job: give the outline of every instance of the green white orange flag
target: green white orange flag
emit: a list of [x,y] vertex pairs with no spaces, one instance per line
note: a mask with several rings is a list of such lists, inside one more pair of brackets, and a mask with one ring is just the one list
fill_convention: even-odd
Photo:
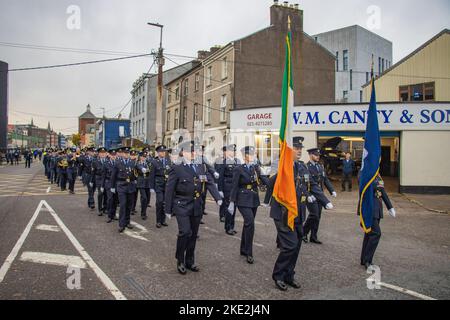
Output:
[[292,75],[292,66],[291,62],[292,52],[292,37],[289,18],[288,26],[288,33],[286,37],[286,57],[282,91],[282,112],[280,132],[279,134],[280,140],[280,158],[278,166],[278,174],[274,188],[273,197],[288,210],[288,226],[292,231],[294,228],[294,220],[298,215],[297,202],[294,178],[294,169],[292,137],[292,116],[291,116],[294,104],[294,95]]

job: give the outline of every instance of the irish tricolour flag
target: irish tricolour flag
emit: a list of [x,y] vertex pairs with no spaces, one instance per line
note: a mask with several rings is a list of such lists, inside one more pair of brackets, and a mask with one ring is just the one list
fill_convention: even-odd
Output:
[[298,215],[296,194],[294,178],[293,162],[292,129],[292,118],[290,115],[292,112],[294,104],[294,97],[292,73],[292,54],[291,50],[292,38],[291,30],[289,21],[288,33],[286,37],[286,53],[285,66],[282,91],[282,114],[280,132],[280,158],[278,166],[278,174],[274,188],[273,197],[288,210],[288,225],[292,231],[294,228],[294,220]]

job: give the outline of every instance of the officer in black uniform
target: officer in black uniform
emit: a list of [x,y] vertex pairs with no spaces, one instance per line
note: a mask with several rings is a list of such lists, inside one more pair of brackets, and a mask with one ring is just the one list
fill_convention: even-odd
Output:
[[56,183],[57,179],[56,173],[57,161],[57,154],[55,149],[52,149],[51,154],[49,159],[49,163],[50,179],[51,184],[52,184]]
[[[135,194],[134,192],[132,207],[131,211],[131,215],[135,215],[136,213],[136,207],[138,195],[138,191],[137,188]],[[138,153],[135,149],[131,149],[130,154],[130,160],[136,164],[137,164],[138,158]],[[136,175],[136,172],[135,173]],[[137,176],[136,177],[137,179]]]
[[136,191],[136,178],[134,171],[136,165],[135,162],[130,159],[130,149],[126,147],[121,149],[123,157],[118,161],[116,161],[111,174],[111,185],[117,187],[111,189],[112,194],[117,192],[120,205],[119,222],[119,233],[122,233],[126,228],[133,229],[133,227],[130,223],[132,205],[134,194]]
[[107,198],[107,210],[108,218],[107,223],[110,223],[114,220],[118,220],[116,218],[116,212],[118,203],[118,199],[117,192],[115,193],[112,192],[111,189],[116,189],[116,185],[112,185],[112,172],[114,167],[117,160],[117,151],[114,149],[110,149],[108,159],[106,160],[104,172],[104,186]]
[[67,176],[69,188],[69,193],[71,194],[75,194],[74,189],[77,175],[78,165],[79,162],[77,160],[78,156],[76,147],[72,147],[71,149],[70,147],[70,152],[67,156],[68,167],[67,168]]
[[377,248],[381,235],[380,222],[383,217],[383,201],[386,206],[388,210],[390,215],[395,218],[396,212],[385,190],[384,186],[384,182],[379,174],[373,183],[374,192],[372,196],[374,197],[373,202],[373,211],[372,224],[371,231],[365,234],[364,237],[361,255],[361,265],[365,266],[366,269],[373,264],[372,263],[373,257]]
[[195,249],[198,231],[203,212],[203,199],[202,195],[208,190],[216,201],[219,207],[222,203],[221,197],[213,181],[213,177],[209,173],[203,166],[195,163],[196,153],[200,151],[193,141],[187,141],[178,146],[183,154],[183,163],[172,166],[169,172],[169,178],[167,184],[165,196],[165,212],[168,216],[175,215],[178,224],[179,234],[178,232],[176,255],[178,272],[182,274],[186,274],[186,268],[197,273],[199,270],[195,263]]
[[150,179],[151,167],[147,161],[147,152],[142,152],[139,156],[138,161],[136,165],[137,185],[137,189],[140,194],[141,214],[141,218],[146,221],[147,218],[147,209],[148,203],[150,199]]
[[244,224],[242,232],[240,251],[241,255],[246,256],[246,259],[249,264],[253,264],[254,260],[253,255],[253,240],[255,228],[255,219],[257,210],[260,205],[259,195],[258,192],[261,185],[267,186],[269,182],[267,178],[261,175],[260,167],[254,162],[255,148],[251,146],[247,146],[241,149],[244,160],[244,164],[236,166],[233,173],[232,188],[230,194],[230,204],[228,208],[228,214],[235,214],[235,207],[237,206],[242,215],[244,220]]
[[311,235],[309,241],[316,244],[322,244],[317,237],[319,226],[322,210],[322,208],[329,210],[333,209],[333,205],[326,197],[323,192],[325,186],[331,195],[336,199],[337,195],[332,185],[325,172],[323,165],[319,163],[320,159],[320,150],[317,148],[307,150],[311,160],[307,164],[311,177],[318,186],[320,190],[314,191],[312,192],[316,201],[312,203],[308,203],[308,208],[309,214],[307,220],[304,225],[304,236],[303,240],[306,242],[308,241],[307,237],[310,231]]
[[97,149],[98,157],[93,161],[92,166],[93,171],[90,182],[95,186],[97,190],[98,216],[102,216],[106,213],[107,207],[107,196],[105,192],[105,186],[104,182],[105,176],[105,167],[107,159],[107,151],[105,147],[101,147]]
[[59,185],[61,189],[61,191],[66,191],[67,185],[67,173],[68,163],[66,153],[62,150],[61,150],[58,157],[57,158],[57,167],[59,174]]
[[264,202],[265,207],[271,203],[270,213],[270,217],[274,219],[275,226],[277,230],[277,238],[279,243],[280,251],[274,267],[272,277],[277,287],[282,291],[286,291],[288,285],[296,289],[300,288],[299,283],[294,279],[295,272],[294,270],[297,262],[301,246],[303,234],[303,229],[302,225],[305,220],[307,202],[313,202],[311,191],[316,182],[310,179],[310,175],[307,167],[301,160],[304,137],[293,137],[294,160],[294,168],[293,166],[296,194],[298,215],[294,221],[294,228],[292,231],[288,225],[288,210],[282,205],[272,198],[273,191],[278,175],[276,174],[270,178]]
[[93,163],[95,159],[94,156],[94,149],[93,147],[89,147],[88,149],[87,147],[87,154],[84,158],[83,161],[83,172],[85,184],[87,185],[88,193],[88,206],[91,210],[95,210],[95,202],[94,198],[95,188],[95,180],[93,180],[94,169],[93,168]]
[[84,161],[86,156],[86,152],[84,148],[83,148],[80,153],[80,155],[77,160],[78,164],[78,175],[81,179],[83,186],[86,186],[85,176],[84,169]]
[[230,199],[233,182],[233,173],[236,166],[240,165],[240,160],[235,157],[236,147],[235,143],[227,146],[223,147],[224,156],[220,162],[216,161],[216,169],[219,174],[218,185],[218,189],[223,197],[223,203],[220,208],[220,219],[225,222],[225,232],[229,235],[234,235],[237,233],[234,229],[235,223],[235,215],[236,207],[232,214],[228,213],[228,208],[230,204]]
[[[209,163],[204,153],[205,153],[205,146],[201,144],[201,151],[199,155],[196,159],[197,164],[199,164],[203,166],[205,170],[207,170],[212,177],[214,178],[214,183],[215,181],[216,183],[220,176],[218,172],[216,172],[215,168]],[[203,196],[203,215],[207,215],[207,212],[205,212],[206,200],[206,192]],[[199,223],[204,224],[203,220]]]
[[152,193],[156,193],[156,227],[161,229],[161,226],[167,226],[164,205],[165,207],[165,199],[166,185],[168,178],[170,169],[172,165],[171,160],[167,156],[167,149],[165,145],[161,145],[156,148],[157,157],[151,161],[152,169],[150,175],[150,188]]

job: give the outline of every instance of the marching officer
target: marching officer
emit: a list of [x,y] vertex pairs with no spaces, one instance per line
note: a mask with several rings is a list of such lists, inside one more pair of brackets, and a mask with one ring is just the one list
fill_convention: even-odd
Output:
[[236,166],[233,173],[232,188],[230,194],[230,204],[228,208],[228,213],[234,215],[236,206],[242,214],[244,220],[244,224],[242,232],[240,251],[241,255],[245,256],[248,263],[252,264],[254,263],[253,252],[253,240],[255,229],[255,220],[257,209],[260,205],[258,190],[261,185],[267,186],[269,181],[266,177],[261,176],[260,167],[254,162],[255,150],[254,146],[247,146],[241,149],[244,160],[244,164]]
[[68,163],[67,158],[65,152],[61,150],[58,157],[57,158],[57,168],[59,171],[59,185],[61,189],[61,191],[66,191],[67,183],[67,173]]
[[306,165],[301,160],[304,137],[293,137],[293,147],[294,151],[293,155],[294,167],[293,166],[297,203],[297,209],[298,215],[294,221],[294,228],[292,231],[288,225],[288,210],[271,196],[273,191],[278,175],[276,174],[270,178],[264,202],[264,206],[271,204],[270,212],[270,216],[274,221],[277,232],[277,239],[279,244],[280,252],[274,266],[272,277],[276,285],[280,290],[286,291],[289,285],[296,289],[300,288],[300,284],[294,278],[296,265],[300,251],[303,235],[303,228],[302,226],[306,216],[306,206],[307,202],[313,202],[313,198],[310,192],[315,183],[310,177],[309,171]]
[[111,184],[114,188],[110,189],[113,194],[117,192],[120,205],[119,222],[119,233],[122,233],[126,228],[133,229],[133,227],[130,223],[131,212],[134,194],[136,191],[136,178],[134,172],[135,166],[136,164],[130,158],[130,149],[125,146],[122,150],[122,158],[118,161],[116,161],[111,174]]
[[[135,215],[136,211],[136,207],[138,195],[137,188],[136,191],[134,194],[132,207],[131,211],[131,215]],[[130,154],[130,160],[136,164],[137,164],[138,158],[138,153],[135,149],[131,149]],[[136,177],[137,179],[137,176]]]
[[69,187],[69,193],[71,194],[75,194],[74,189],[77,175],[78,165],[78,161],[77,148],[73,147],[69,150],[72,152],[67,155],[68,168],[67,166],[67,175]]
[[94,149],[93,147],[89,147],[88,149],[87,147],[87,155],[84,157],[83,162],[83,169],[84,181],[87,186],[88,190],[88,207],[92,210],[96,209],[95,208],[95,199],[94,201],[95,186],[93,178],[94,171],[93,170],[93,163],[95,159],[94,156]]
[[77,159],[78,165],[78,175],[81,179],[83,186],[86,186],[85,176],[84,167],[84,162],[86,155],[86,154],[84,147],[82,151],[81,149],[80,155]]
[[161,226],[167,226],[164,205],[165,207],[165,200],[166,184],[168,180],[169,174],[172,164],[171,160],[167,156],[167,149],[165,145],[161,145],[156,148],[157,157],[151,161],[152,169],[150,175],[150,190],[152,193],[156,193],[156,227],[161,229]]
[[203,212],[203,199],[202,195],[208,190],[216,201],[219,207],[222,203],[221,197],[213,181],[213,177],[209,173],[203,166],[195,163],[196,155],[198,149],[193,141],[188,141],[183,143],[179,146],[180,150],[183,154],[183,163],[171,166],[165,196],[165,213],[170,217],[174,214],[177,220],[179,233],[178,232],[176,255],[178,272],[184,275],[188,269],[194,272],[198,272],[199,268],[195,263],[195,249],[198,231]]
[[98,212],[99,212],[98,216],[102,216],[106,213],[107,205],[107,197],[105,191],[104,179],[105,177],[105,167],[106,163],[107,151],[104,147],[97,148],[98,157],[93,161],[92,166],[91,184],[94,185],[97,190],[97,194]]
[[219,174],[218,185],[218,189],[223,197],[223,203],[220,208],[220,219],[225,222],[225,232],[229,235],[234,235],[238,232],[234,230],[235,222],[235,215],[236,207],[231,215],[227,211],[230,204],[230,199],[233,182],[233,173],[236,166],[240,165],[240,160],[235,157],[236,147],[235,143],[227,146],[223,147],[224,157],[218,163],[216,160],[216,169]]
[[337,195],[332,185],[325,172],[323,165],[319,163],[320,159],[320,151],[318,148],[308,149],[310,160],[307,165],[311,177],[318,186],[320,190],[313,190],[313,196],[316,201],[312,203],[308,203],[308,208],[309,214],[304,226],[304,235],[303,239],[305,243],[308,241],[307,237],[310,231],[311,235],[309,241],[316,244],[322,244],[317,237],[319,226],[322,210],[322,208],[329,210],[333,209],[333,205],[326,197],[323,192],[324,190],[324,185],[332,196],[336,199]]
[[384,186],[384,182],[379,174],[373,183],[374,191],[373,198],[374,196],[372,214],[373,214],[371,231],[365,234],[364,237],[361,255],[361,265],[365,266],[366,269],[370,267],[381,236],[380,222],[383,217],[383,201],[386,206],[390,215],[395,218],[396,216],[396,212],[385,190]]
[[150,180],[151,166],[147,161],[147,152],[142,152],[139,156],[138,161],[136,165],[137,183],[137,189],[140,194],[141,212],[141,217],[143,220],[147,220],[147,210],[148,204],[150,200]]
[[116,213],[118,202],[118,198],[117,193],[114,193],[110,190],[116,189],[116,185],[112,185],[112,172],[114,167],[117,160],[117,153],[115,149],[109,149],[109,156],[105,163],[104,176],[103,181],[104,179],[104,186],[107,198],[107,210],[108,218],[107,223],[110,223],[114,220],[118,220],[116,218]]
[[[205,146],[201,144],[201,148],[199,156],[194,160],[199,164],[201,164],[204,168],[205,171],[206,169],[213,178],[215,183],[219,177],[219,174],[214,168],[208,161],[204,154],[205,150]],[[202,195],[203,197],[203,207],[202,212],[203,210],[203,215],[207,215],[207,212],[205,212],[206,200],[206,193]],[[199,223],[204,224],[203,220]]]

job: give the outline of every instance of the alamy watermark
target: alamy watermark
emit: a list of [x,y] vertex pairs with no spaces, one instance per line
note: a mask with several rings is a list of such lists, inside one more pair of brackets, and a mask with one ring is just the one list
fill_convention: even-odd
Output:
[[81,28],[81,10],[79,6],[75,5],[71,5],[67,7],[66,12],[69,16],[66,21],[66,25],[69,30],[80,30]]

